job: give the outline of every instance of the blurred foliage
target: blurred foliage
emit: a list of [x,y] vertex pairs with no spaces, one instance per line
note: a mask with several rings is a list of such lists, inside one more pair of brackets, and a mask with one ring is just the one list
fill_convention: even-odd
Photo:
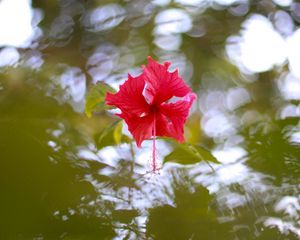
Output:
[[295,126],[297,127],[298,119],[277,120],[271,123],[258,123],[251,126],[245,130],[246,144],[245,144],[249,157],[248,164],[256,170],[269,174],[276,177],[276,181],[281,181],[285,178],[296,178],[299,176],[300,164],[299,160],[300,152],[300,145],[291,141],[291,135]]
[[192,178],[191,180],[183,170],[172,174],[173,182],[173,204],[164,205],[149,209],[149,220],[147,224],[147,229],[148,235],[155,239],[163,239],[167,240],[176,239],[201,239],[204,235],[206,239],[214,238],[233,239],[226,225],[220,226],[216,218],[214,211],[209,208],[211,197],[208,192],[204,187],[200,186],[191,187]]
[[[219,4],[215,1],[205,2],[203,8],[178,1],[166,1],[160,5],[152,1],[135,0],[129,1],[84,1],[80,0],[32,1],[32,6],[41,10],[41,21],[38,25],[42,33],[30,47],[17,49],[20,56],[19,61],[0,67],[0,186],[2,190],[0,201],[0,239],[211,239],[299,239],[299,233],[299,141],[299,100],[285,98],[279,83],[282,77],[289,73],[289,67],[285,64],[261,73],[244,73],[228,60],[225,50],[229,35],[238,35],[248,17],[258,13],[272,20],[278,11],[282,11],[290,17],[296,30],[300,22],[295,10],[300,6],[295,0],[291,6],[282,6],[275,1],[260,0],[247,3]],[[123,134],[123,122],[105,111],[104,97],[107,91],[114,92],[112,85],[121,83],[129,72],[137,75],[148,54],[161,61],[171,60],[194,91],[198,93],[198,101],[185,128],[187,143],[178,144],[168,139],[163,140],[161,159],[164,164],[160,174],[148,176],[146,166],[151,154],[137,148],[131,138]],[[191,19],[192,29],[182,34],[177,26],[172,34],[180,44],[176,50],[167,50],[158,46],[160,35],[156,35],[157,23],[156,16],[163,11],[175,8],[184,11]],[[91,12],[112,4],[124,10],[105,19],[103,12],[97,15],[99,21],[93,25],[86,20]],[[229,91],[240,87],[248,93],[250,99],[243,105],[234,105],[229,109]],[[245,152],[236,160],[234,154],[226,155],[227,149],[241,149]],[[221,117],[213,121],[204,113],[210,109],[213,116],[225,116],[229,122],[224,122]],[[293,117],[282,115],[286,106],[295,108]],[[266,225],[266,220],[276,218],[281,224]],[[164,39],[169,48],[176,40]],[[210,152],[226,150],[221,157]],[[227,127],[229,131],[224,136],[219,132]],[[207,166],[207,161],[212,163],[214,170]],[[104,13],[114,14],[111,8]],[[1,53],[6,46],[1,46]]]

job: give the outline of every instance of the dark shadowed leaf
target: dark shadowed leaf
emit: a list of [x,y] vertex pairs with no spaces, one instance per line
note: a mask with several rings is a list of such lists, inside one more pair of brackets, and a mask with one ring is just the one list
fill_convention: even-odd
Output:
[[118,209],[120,210],[115,210],[112,212],[112,216],[114,220],[119,222],[126,223],[130,223],[133,219],[139,215],[139,212],[137,210],[133,209]]

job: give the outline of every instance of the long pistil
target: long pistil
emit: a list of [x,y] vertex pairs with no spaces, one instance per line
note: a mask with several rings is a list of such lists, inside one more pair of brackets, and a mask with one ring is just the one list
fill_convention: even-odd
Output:
[[153,128],[152,132],[153,138],[153,142],[152,157],[152,170],[155,174],[156,170],[156,117],[154,113]]

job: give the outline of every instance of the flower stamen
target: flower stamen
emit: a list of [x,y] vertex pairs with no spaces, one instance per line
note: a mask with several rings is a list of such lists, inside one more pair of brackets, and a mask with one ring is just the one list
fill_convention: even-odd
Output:
[[154,174],[156,171],[156,114],[154,114],[153,123],[153,128],[152,132],[153,138],[152,156],[152,170]]

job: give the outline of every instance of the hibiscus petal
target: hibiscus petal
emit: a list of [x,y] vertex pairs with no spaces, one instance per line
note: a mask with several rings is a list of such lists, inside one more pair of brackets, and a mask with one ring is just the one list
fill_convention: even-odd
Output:
[[166,62],[162,65],[156,62],[149,56],[148,59],[148,65],[145,67],[143,67],[144,71],[142,75],[147,83],[145,93],[151,104],[158,104],[162,103],[166,101],[174,96],[180,97],[184,97],[186,95],[191,91],[189,87],[185,84],[183,80],[178,74],[178,69],[172,73],[168,71],[169,65],[170,67],[170,62]]
[[136,142],[138,147],[141,147],[142,142],[146,139],[147,139],[151,138],[153,129],[154,117],[153,113],[143,117],[137,117],[133,115],[124,113],[120,113],[122,114],[116,114],[120,117],[124,119],[128,126],[128,129],[133,136]]
[[173,123],[164,115],[160,113],[156,113],[156,136],[167,137],[176,138],[176,135],[174,129]]
[[185,95],[184,100],[180,100],[174,103],[164,103],[159,106],[159,113],[165,116],[163,118],[162,116],[160,121],[157,121],[159,125],[155,126],[157,127],[157,135],[162,136],[172,137],[176,139],[180,142],[184,142],[184,125],[188,116],[189,112],[189,110],[193,102],[196,98],[196,94],[192,93]]
[[125,83],[120,86],[120,90],[115,94],[107,93],[106,96],[106,104],[115,106],[123,112],[132,114],[136,116],[147,115],[149,112],[149,106],[145,99],[143,95],[143,91],[145,86],[145,81],[141,75],[137,77],[133,77],[128,73],[128,78]]

